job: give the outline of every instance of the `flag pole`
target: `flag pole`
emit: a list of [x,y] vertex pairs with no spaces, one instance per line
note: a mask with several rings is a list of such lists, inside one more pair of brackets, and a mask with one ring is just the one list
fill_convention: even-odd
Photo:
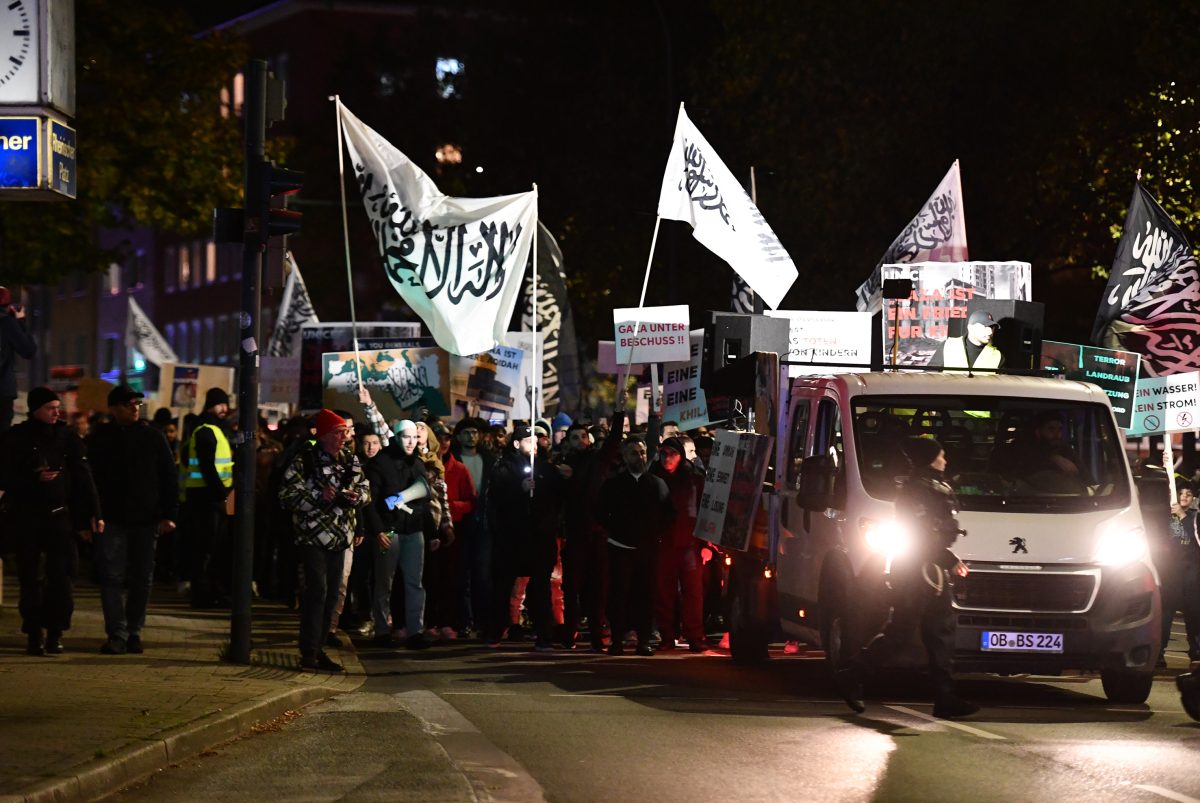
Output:
[[[541,400],[541,383],[543,368],[538,357],[539,311],[538,302],[538,241],[540,237],[538,211],[538,184],[533,183],[535,209],[534,220],[535,230],[533,234],[531,302],[533,342],[533,368],[531,372],[533,379],[530,404],[531,420],[530,424],[531,434],[538,418],[538,414]],[[531,480],[534,476],[537,448],[537,439],[535,434],[534,439],[534,447],[530,455],[530,468]],[[531,486],[530,497],[532,498],[534,492]]]
[[[634,326],[633,337],[635,341],[640,333],[641,322],[641,311],[644,307],[653,257],[662,218],[660,214],[656,214],[655,224],[638,306],[639,313]],[[633,346],[631,345],[627,359],[623,378],[618,371],[619,380],[618,395],[618,408],[624,411],[626,402],[626,386],[631,369],[633,353]],[[678,136],[680,118],[684,112],[684,103],[680,102],[675,129],[672,138],[672,148]]]
[[355,368],[359,388],[362,388],[362,373],[360,360],[351,265],[351,257],[349,239],[344,166],[344,133],[342,120],[340,95],[334,94],[330,99],[334,101],[337,130],[338,163],[345,260],[348,289],[349,307],[352,326],[352,339],[355,358]]

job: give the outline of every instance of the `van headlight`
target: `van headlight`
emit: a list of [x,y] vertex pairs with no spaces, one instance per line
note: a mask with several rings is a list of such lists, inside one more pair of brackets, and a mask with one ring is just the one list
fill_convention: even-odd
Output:
[[867,518],[862,518],[859,524],[866,544],[870,550],[887,558],[891,559],[904,554],[912,548],[912,535],[908,528],[894,519],[879,520]]
[[1096,563],[1106,566],[1122,566],[1142,558],[1149,551],[1143,528],[1139,527],[1125,529],[1113,527],[1101,533],[1098,540],[1094,557]]

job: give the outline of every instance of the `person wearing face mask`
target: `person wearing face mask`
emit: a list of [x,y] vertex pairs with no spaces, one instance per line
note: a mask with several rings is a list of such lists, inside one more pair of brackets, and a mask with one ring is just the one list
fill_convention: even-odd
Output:
[[10,503],[9,524],[15,535],[20,587],[19,607],[29,655],[58,654],[63,652],[62,633],[70,628],[74,606],[72,581],[78,571],[78,551],[75,535],[87,541],[105,530],[98,497],[81,440],[61,420],[61,403],[57,395],[46,387],[37,387],[28,393],[29,418],[0,435],[0,487]]
[[[429,491],[425,465],[417,453],[418,438],[417,425],[408,419],[400,421],[392,442],[367,465],[367,473],[373,501],[365,510],[367,535],[375,554],[373,604],[374,644],[385,647],[400,639],[408,649],[423,649],[431,644],[423,632],[425,592],[422,582],[425,548],[425,519],[429,515],[427,499]],[[391,593],[398,567],[401,574],[404,590],[405,621],[403,629],[390,619]],[[416,483],[425,488],[421,499],[404,499],[404,493]]]
[[896,522],[910,534],[912,548],[892,559],[888,576],[893,610],[884,628],[834,678],[847,705],[858,714],[865,710],[862,686],[863,677],[879,668],[898,652],[915,632],[919,632],[927,653],[929,672],[935,690],[934,717],[950,719],[968,716],[978,711],[978,706],[955,695],[952,682],[955,619],[952,607],[952,576],[966,577],[968,568],[950,549],[963,531],[958,527],[956,494],[945,479],[946,459],[941,444],[932,438],[911,436],[902,446],[914,469],[896,496],[895,507]]
[[371,501],[371,489],[356,455],[345,448],[353,436],[351,422],[331,410],[323,409],[315,417],[315,442],[305,443],[287,465],[280,485],[279,498],[281,505],[292,513],[294,534],[304,582],[301,604],[299,643],[302,669],[341,672],[343,667],[331,659],[323,649],[340,588],[347,551],[355,536],[357,509]]

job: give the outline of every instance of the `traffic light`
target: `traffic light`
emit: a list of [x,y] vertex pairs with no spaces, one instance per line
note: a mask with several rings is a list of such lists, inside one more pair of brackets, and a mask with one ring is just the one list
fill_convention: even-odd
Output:
[[304,174],[299,171],[277,166],[267,160],[263,165],[265,181],[266,233],[268,237],[293,234],[301,231],[302,213],[282,207],[273,207],[272,203],[275,198],[290,195],[299,191],[303,185]]

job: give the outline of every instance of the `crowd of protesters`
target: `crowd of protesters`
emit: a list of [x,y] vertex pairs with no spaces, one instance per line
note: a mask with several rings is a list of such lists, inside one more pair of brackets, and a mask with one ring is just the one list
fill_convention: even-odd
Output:
[[[567,417],[499,425],[471,416],[450,423],[423,413],[387,422],[364,390],[357,410],[327,410],[258,428],[253,592],[299,610],[300,666],[307,670],[342,671],[327,651],[351,635],[373,648],[422,650],[441,643],[471,640],[495,648],[507,639],[540,652],[588,647],[597,653],[653,655],[656,649],[707,650],[710,632],[720,638],[722,570],[714,548],[691,536],[704,485],[703,460],[713,441],[704,430],[685,435],[671,422],[629,427],[623,414],[591,425]],[[18,558],[22,625],[32,655],[58,654],[70,625],[82,541],[100,588],[107,638],[99,648],[104,654],[141,653],[146,609],[155,578],[170,583],[196,608],[226,608],[231,596],[236,425],[224,390],[208,389],[201,414],[177,420],[164,408],[147,420],[143,394],[122,384],[110,392],[106,414],[68,417],[56,393],[39,387],[28,394],[29,419],[0,435],[0,488],[7,492],[7,537]]]

